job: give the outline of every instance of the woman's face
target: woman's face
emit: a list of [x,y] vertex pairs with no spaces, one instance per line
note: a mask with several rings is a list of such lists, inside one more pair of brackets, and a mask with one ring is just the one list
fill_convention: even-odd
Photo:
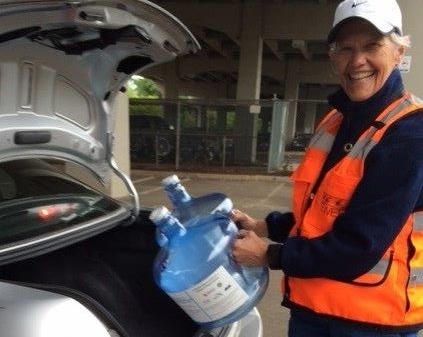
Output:
[[330,52],[330,58],[335,70],[339,77],[341,85],[345,92],[352,101],[365,101],[379,91],[393,70],[400,62],[405,52],[405,48],[395,45],[389,38],[382,35],[373,25],[366,21],[361,19],[353,19],[341,25],[336,40]]

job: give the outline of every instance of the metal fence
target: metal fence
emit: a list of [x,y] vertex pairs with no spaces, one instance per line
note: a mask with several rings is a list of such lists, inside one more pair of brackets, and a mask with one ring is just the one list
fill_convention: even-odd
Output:
[[[326,102],[316,101],[283,101],[276,99],[251,101],[229,100],[215,100],[211,101],[188,99],[171,100],[153,99],[130,99],[130,125],[131,163],[133,167],[208,170],[206,171],[220,171],[241,170],[246,167],[250,171],[265,172],[283,170],[284,166],[294,154],[290,152],[304,151],[304,145],[301,141],[301,135],[310,134],[314,129],[315,122],[326,108]],[[292,119],[293,112],[296,118]]]

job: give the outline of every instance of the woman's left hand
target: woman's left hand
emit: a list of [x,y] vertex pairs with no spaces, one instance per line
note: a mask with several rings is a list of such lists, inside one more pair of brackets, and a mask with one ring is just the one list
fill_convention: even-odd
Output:
[[259,237],[253,231],[249,230],[240,230],[238,237],[234,242],[232,248],[232,256],[237,263],[243,266],[252,267],[267,266],[268,264],[266,251],[269,244]]

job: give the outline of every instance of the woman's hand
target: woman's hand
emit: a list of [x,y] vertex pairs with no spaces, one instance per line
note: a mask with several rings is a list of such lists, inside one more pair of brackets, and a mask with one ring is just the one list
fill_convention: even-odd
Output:
[[233,209],[231,215],[231,220],[235,222],[236,225],[240,228],[253,231],[259,236],[263,237],[267,237],[268,236],[267,225],[265,221],[256,219],[241,211],[236,209]]
[[232,248],[232,256],[235,261],[239,264],[243,266],[250,267],[268,266],[267,253],[267,248],[269,243],[266,242],[255,234],[252,230],[240,230],[238,238],[234,242]]

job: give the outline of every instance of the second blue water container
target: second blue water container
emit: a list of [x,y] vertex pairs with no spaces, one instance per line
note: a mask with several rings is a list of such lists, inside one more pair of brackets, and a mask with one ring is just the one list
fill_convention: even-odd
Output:
[[[179,178],[175,175],[172,175],[162,180],[162,185],[166,193],[172,204],[172,208],[171,213],[185,226],[192,224],[192,219],[215,213],[219,213],[228,216],[232,210],[233,206],[232,202],[225,194],[216,192],[202,195],[198,197],[194,197],[190,195],[182,184]],[[166,237],[158,229],[156,239],[159,245],[163,246],[167,241]]]
[[171,201],[173,206],[172,215],[176,217],[182,224],[195,217],[199,217],[213,213],[221,213],[227,215],[231,212],[233,205],[231,200],[223,193],[210,193],[197,197],[192,197],[181,183],[179,178],[175,175],[172,175],[162,180],[162,185],[168,197]]
[[236,225],[227,217],[218,213],[210,214],[200,217],[194,217],[183,224],[168,210],[164,207],[159,207],[152,212],[150,218],[168,240],[167,244],[161,249],[155,260],[154,267],[154,277],[157,284],[196,322],[204,328],[209,329],[229,324],[245,316],[259,302],[267,288],[269,275],[267,268],[251,268],[241,267],[232,259],[230,254],[233,241],[236,237],[238,232]]

